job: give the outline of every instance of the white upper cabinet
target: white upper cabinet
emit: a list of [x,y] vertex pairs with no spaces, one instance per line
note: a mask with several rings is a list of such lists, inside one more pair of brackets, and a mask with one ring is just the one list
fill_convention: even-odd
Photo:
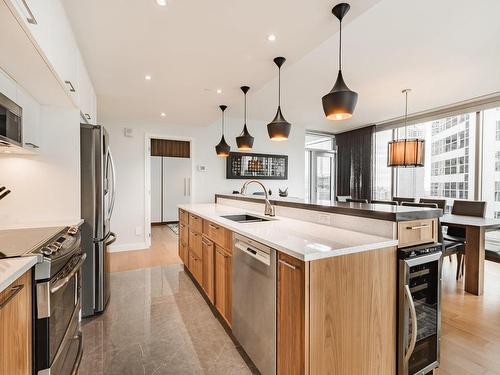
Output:
[[17,14],[17,18],[21,19],[33,42],[43,56],[74,104],[86,118],[91,117],[88,122],[95,123],[95,94],[85,66],[81,57],[79,49],[70,24],[61,0],[5,0]]

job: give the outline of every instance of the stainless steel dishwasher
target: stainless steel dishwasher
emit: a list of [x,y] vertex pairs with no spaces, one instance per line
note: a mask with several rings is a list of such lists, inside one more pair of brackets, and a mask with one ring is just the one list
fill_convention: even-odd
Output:
[[234,234],[234,239],[232,277],[232,330],[235,337],[256,366],[263,375],[276,374],[276,251],[248,238]]

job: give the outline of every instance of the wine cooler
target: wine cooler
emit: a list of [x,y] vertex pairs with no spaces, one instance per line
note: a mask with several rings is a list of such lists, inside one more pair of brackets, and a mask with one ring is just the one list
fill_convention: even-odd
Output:
[[440,320],[441,264],[442,248],[441,244],[434,244],[398,250],[399,265],[398,320],[398,375],[422,375],[430,373],[439,363],[440,333]]

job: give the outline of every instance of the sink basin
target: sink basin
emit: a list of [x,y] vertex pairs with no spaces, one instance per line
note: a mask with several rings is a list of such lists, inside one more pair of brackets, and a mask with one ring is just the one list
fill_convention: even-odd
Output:
[[250,215],[246,214],[239,214],[237,215],[230,215],[220,216],[223,218],[237,222],[242,223],[263,222],[269,221],[272,219],[268,219],[260,217]]

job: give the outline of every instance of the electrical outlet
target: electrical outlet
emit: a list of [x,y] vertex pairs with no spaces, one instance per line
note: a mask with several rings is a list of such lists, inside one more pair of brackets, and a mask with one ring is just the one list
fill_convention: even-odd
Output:
[[330,223],[330,216],[327,214],[318,214],[318,221],[320,224],[329,225]]

